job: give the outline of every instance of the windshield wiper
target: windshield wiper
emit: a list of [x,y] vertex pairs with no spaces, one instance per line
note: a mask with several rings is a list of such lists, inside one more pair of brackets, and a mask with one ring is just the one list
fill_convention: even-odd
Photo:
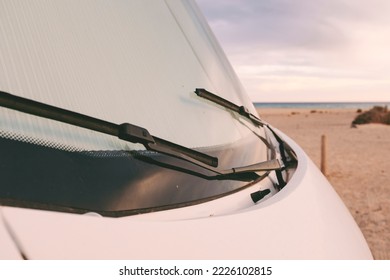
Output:
[[249,112],[248,108],[244,106],[239,106],[229,101],[202,88],[195,88],[195,93],[200,97],[204,98],[232,111],[233,111],[247,118],[252,121],[255,125],[259,126],[263,126],[265,123],[260,119],[256,116]]
[[[297,158],[295,154],[292,150],[275,132],[271,126],[256,116],[249,112],[248,108],[244,106],[239,106],[217,95],[210,92],[203,88],[196,88],[195,92],[198,96],[206,99],[243,116],[250,120],[254,125],[263,127],[264,126],[268,128],[274,136],[276,140],[279,144],[279,149],[281,156],[282,161],[285,167],[295,166],[297,162]],[[279,189],[283,188],[286,184],[282,176],[281,172],[283,168],[279,164],[279,168],[274,167],[279,183]],[[290,160],[287,159],[286,152],[289,156]]]
[[0,91],[0,106],[26,113],[45,118],[50,119],[84,128],[118,137],[120,139],[134,143],[139,143],[145,146],[146,149],[178,158],[208,169],[213,169],[218,166],[218,158],[194,150],[151,135],[147,129],[128,123],[116,124],[106,121],[50,105],[14,95],[6,92]]

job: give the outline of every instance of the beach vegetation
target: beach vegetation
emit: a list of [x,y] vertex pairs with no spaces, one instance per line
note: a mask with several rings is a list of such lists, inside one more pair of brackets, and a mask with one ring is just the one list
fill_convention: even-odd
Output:
[[357,125],[373,123],[378,123],[390,125],[390,113],[387,106],[382,107],[380,106],[374,106],[373,108],[367,111],[362,112],[358,115],[356,117],[352,122],[352,126],[354,127]]

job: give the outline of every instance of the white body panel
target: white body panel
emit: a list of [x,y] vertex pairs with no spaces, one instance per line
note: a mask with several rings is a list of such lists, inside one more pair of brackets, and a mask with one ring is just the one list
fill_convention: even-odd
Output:
[[14,241],[10,235],[10,229],[6,224],[2,214],[3,207],[0,207],[1,211],[0,220],[0,243],[1,247],[0,254],[0,259],[20,259],[22,258],[19,251],[14,242]]
[[[254,109],[210,31],[192,2],[182,1],[8,1],[0,1],[0,90],[79,112],[116,123],[129,122],[145,127],[153,134],[188,147],[212,147],[235,143],[252,134],[248,121],[197,97],[193,92],[196,87],[206,88],[237,104],[246,106],[256,115]],[[250,197],[252,192],[274,185],[269,178],[233,194],[201,204],[153,213],[119,218],[110,218],[4,206],[0,206],[0,258],[59,259],[368,259],[372,257],[364,238],[348,211],[327,181],[301,149],[289,138],[280,134],[297,154],[298,166],[292,178],[280,192],[255,204]],[[0,108],[2,131],[61,145],[67,145],[79,149],[100,150],[121,149],[129,150],[144,149],[141,145],[128,143],[111,137],[49,120]],[[266,150],[259,155],[259,161],[266,159],[268,154]],[[264,136],[263,131],[258,129],[257,134]]]

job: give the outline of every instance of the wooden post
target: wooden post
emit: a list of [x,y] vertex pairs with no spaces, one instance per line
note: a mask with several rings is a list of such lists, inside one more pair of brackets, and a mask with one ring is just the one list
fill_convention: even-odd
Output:
[[321,172],[326,176],[327,171],[326,154],[326,135],[322,135],[321,138]]

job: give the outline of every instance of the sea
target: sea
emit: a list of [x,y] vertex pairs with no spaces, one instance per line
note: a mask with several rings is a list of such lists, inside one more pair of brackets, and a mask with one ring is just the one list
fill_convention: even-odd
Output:
[[312,103],[308,102],[295,102],[291,103],[279,102],[274,103],[266,102],[254,102],[255,108],[288,108],[311,109],[360,109],[365,110],[373,108],[375,106],[379,106],[383,107],[386,106],[390,108],[390,102],[327,102],[329,103],[323,102],[316,102]]

